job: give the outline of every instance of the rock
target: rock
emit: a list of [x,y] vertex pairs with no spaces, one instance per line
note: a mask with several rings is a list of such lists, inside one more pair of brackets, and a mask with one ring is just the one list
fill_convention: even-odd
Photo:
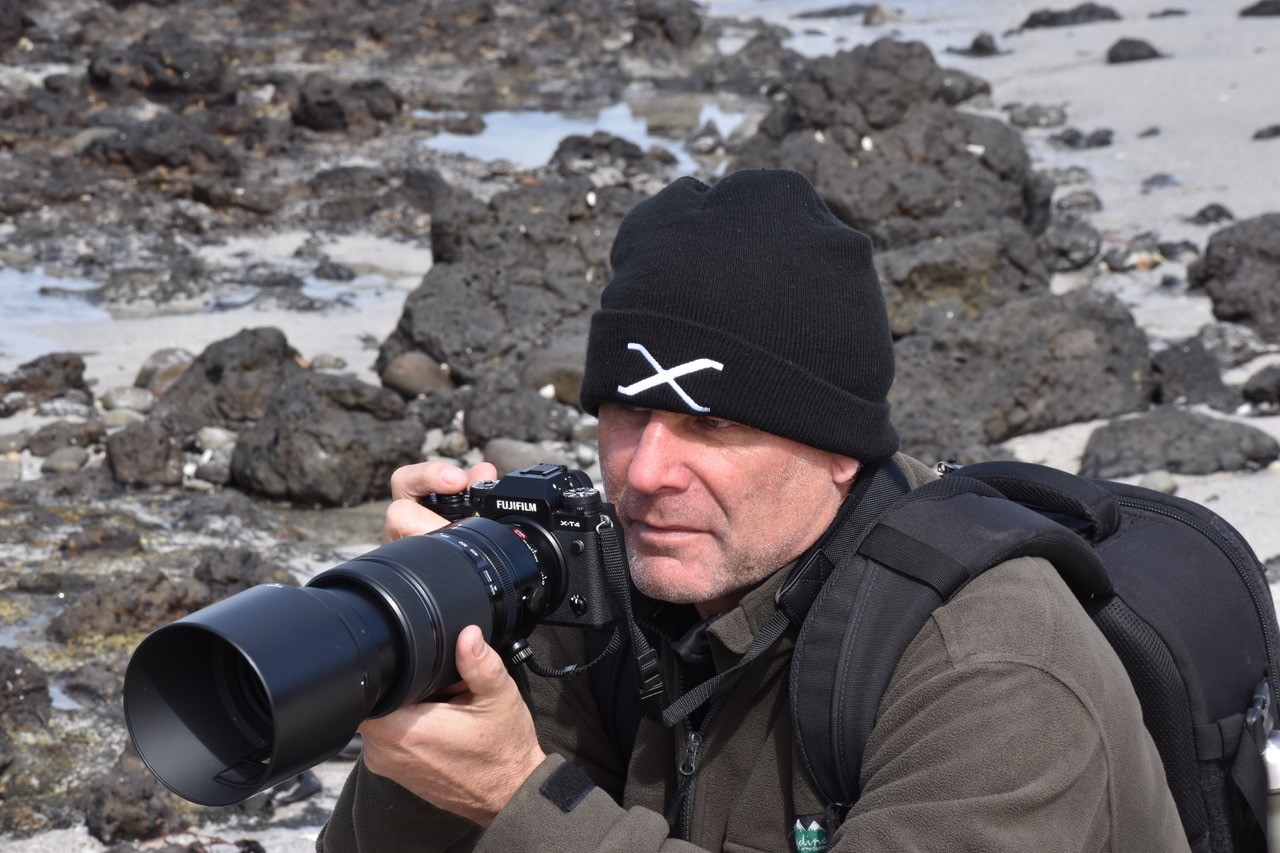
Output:
[[407,398],[412,398],[424,394],[452,392],[453,386],[448,373],[441,365],[424,352],[412,350],[400,354],[389,361],[380,374],[383,385]]
[[1259,1],[1241,10],[1240,16],[1245,17],[1280,16],[1280,0],[1257,0]]
[[425,434],[423,426],[409,416],[401,397],[388,389],[377,388],[352,377],[339,375],[298,373],[275,390],[259,423],[240,433],[231,461],[232,481],[247,492],[307,505],[350,505],[383,497],[388,493],[390,476],[396,468],[415,462]]
[[66,446],[53,451],[47,455],[41,466],[41,472],[48,474],[64,474],[79,470],[85,465],[89,458],[88,451],[82,447]]
[[232,481],[231,463],[234,452],[234,444],[229,444],[218,448],[209,450],[202,454],[193,475],[201,480],[219,485],[227,485]]
[[293,121],[298,125],[318,131],[357,131],[367,134],[374,132],[378,123],[389,121],[398,116],[404,100],[381,81],[369,80],[348,84],[340,84],[322,73],[312,73],[303,81],[298,105],[293,112]]
[[1222,379],[1221,367],[1217,360],[1206,348],[1200,336],[1173,343],[1154,354],[1152,364],[1157,387],[1156,402],[1170,404],[1205,404],[1224,412],[1233,412],[1241,403],[1241,395],[1227,388]]
[[23,408],[36,406],[43,402],[64,396],[71,391],[79,391],[93,399],[84,379],[85,365],[82,356],[72,353],[55,353],[42,356],[20,365],[16,371],[8,374],[0,374],[0,417],[8,417]]
[[583,377],[586,348],[586,338],[574,336],[567,336],[554,339],[548,346],[530,352],[521,377],[526,387],[539,389],[550,385],[554,390],[554,399],[569,406],[577,406]]
[[1139,486],[1169,495],[1177,493],[1177,484],[1172,475],[1167,470],[1157,470],[1145,474],[1139,482]]
[[494,464],[500,476],[540,463],[550,463],[576,467],[576,462],[565,450],[564,445],[550,442],[526,442],[509,439],[493,439],[485,444],[483,452],[485,461]]
[[150,411],[154,405],[155,397],[148,389],[135,386],[122,386],[107,390],[100,398],[103,408],[108,411],[119,409],[127,409],[144,414]]
[[123,117],[115,119],[116,135],[97,137],[84,148],[81,158],[102,166],[115,167],[139,174],[147,174],[154,170],[167,174],[178,170],[189,176],[202,175],[236,176],[242,171],[239,155],[189,117],[161,111],[153,118],[142,121]]
[[193,39],[173,22],[167,22],[149,32],[123,52],[107,47],[99,48],[89,62],[87,78],[94,86],[107,91],[109,97],[126,87],[140,90],[153,100],[179,110],[199,99],[215,100],[231,93],[234,83],[228,78],[226,65],[217,47]]
[[1119,64],[1161,58],[1162,54],[1146,41],[1132,38],[1122,38],[1113,44],[1107,51],[1106,57],[1108,64]]
[[1102,202],[1097,193],[1091,190],[1083,189],[1069,192],[1054,201],[1054,211],[1076,217],[1101,211],[1103,207]]
[[1212,353],[1224,369],[1239,366],[1263,355],[1277,351],[1277,347],[1263,341],[1253,329],[1243,325],[1227,322],[1207,323],[1198,333],[1206,349]]
[[1038,432],[1058,426],[1146,409],[1153,396],[1154,386],[1146,337],[1119,300],[1079,289],[1061,296],[1045,294],[1016,300],[986,312],[970,322],[937,323],[896,343],[897,377],[889,397],[905,451],[925,460],[957,458],[1022,434]]
[[948,105],[943,96],[944,76],[925,44],[882,40],[807,62],[784,90],[754,136],[742,143],[731,168],[790,168],[807,175],[835,215],[871,237],[881,251],[997,228],[1006,219],[1035,233],[1047,224],[1051,185],[1033,171],[1022,136],[1005,122],[960,111]]
[[1244,424],[1165,406],[1143,415],[1116,420],[1092,432],[1083,453],[1080,474],[1091,477],[1116,478],[1162,469],[1177,474],[1207,474],[1225,471],[1253,470],[1266,466],[1280,457],[1280,445],[1265,432]]
[[960,69],[948,68],[943,70],[943,77],[941,93],[943,101],[952,106],[966,103],[978,97],[991,95],[992,90],[989,82],[975,75]]
[[102,420],[95,419],[77,423],[62,421],[51,423],[42,427],[31,436],[27,444],[27,449],[36,456],[47,456],[62,448],[74,447],[83,449],[102,442],[106,435],[106,427]]
[[181,484],[185,459],[178,437],[182,432],[177,425],[155,417],[125,428],[109,436],[106,441],[106,457],[109,469],[116,482],[129,486],[175,486]]
[[1265,367],[1250,376],[1243,387],[1242,392],[1244,399],[1251,403],[1269,407],[1280,406],[1280,365],[1273,364]]
[[463,207],[447,220],[448,230],[437,243],[433,224],[432,246],[438,258],[417,289],[407,297],[397,328],[383,344],[374,368],[380,373],[401,353],[418,350],[447,367],[453,383],[465,385],[490,372],[519,371],[525,357],[554,338],[585,337],[589,319],[608,275],[609,240],[622,216],[643,197],[635,191],[610,187],[595,188],[588,178],[552,179],[496,195],[485,208]]
[[1028,104],[1014,106],[1008,110],[1008,116],[1010,123],[1016,127],[1025,128],[1044,128],[1061,126],[1067,122],[1067,113],[1065,107],[1061,105]]
[[1280,213],[1269,213],[1237,222],[1214,233],[1209,239],[1203,256],[1187,267],[1188,285],[1193,288],[1204,288],[1213,302],[1213,312],[1216,319],[1243,324],[1255,330],[1267,342],[1280,342],[1280,290],[1274,286],[1280,278]]
[[1081,4],[1071,9],[1063,11],[1040,10],[1032,13],[1021,25],[1021,29],[1073,26],[1101,21],[1112,21],[1121,19],[1119,14],[1112,8],[1089,2]]
[[290,379],[304,372],[296,352],[279,329],[268,327],[243,330],[206,348],[183,374],[156,403],[152,416],[162,418],[184,436],[208,425],[235,431],[258,421],[264,414],[274,392]]
[[1105,128],[1097,129],[1086,134],[1077,128],[1071,127],[1051,136],[1049,141],[1061,147],[1079,150],[1098,148],[1109,146],[1113,140],[1113,131]]
[[186,371],[195,358],[194,354],[182,348],[165,348],[152,353],[144,362],[134,380],[134,385],[148,390],[155,396],[163,395]]
[[529,388],[512,376],[503,374],[483,378],[476,383],[475,393],[465,411],[464,424],[467,439],[472,447],[484,447],[491,439],[506,438],[524,441],[560,441],[568,438],[574,413],[563,404],[543,398],[535,389]]
[[1089,224],[1074,217],[1056,218],[1037,239],[1037,245],[1040,255],[1051,272],[1061,272],[1082,269],[1098,256],[1102,241],[1102,235]]
[[195,446],[202,451],[213,451],[221,449],[234,443],[236,439],[236,432],[218,427],[203,427],[195,433]]
[[904,337],[931,318],[940,318],[948,322],[971,319],[983,311],[1033,294],[1046,292],[1049,285],[1049,273],[1039,255],[1035,244],[1024,230],[1007,221],[992,229],[880,252],[874,260],[881,277],[894,337]]
[[118,763],[92,786],[85,805],[85,822],[90,834],[103,843],[112,845],[125,840],[142,840],[164,836],[185,825],[185,821],[175,813],[172,799],[156,777],[149,770],[130,745],[122,755]]

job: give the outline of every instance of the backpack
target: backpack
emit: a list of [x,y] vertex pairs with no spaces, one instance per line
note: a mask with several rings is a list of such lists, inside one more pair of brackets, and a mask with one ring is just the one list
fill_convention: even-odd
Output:
[[[1018,556],[1039,556],[1050,560],[1117,653],[1132,682],[1156,747],[1193,853],[1265,853],[1267,778],[1261,754],[1273,725],[1280,631],[1263,567],[1240,534],[1219,516],[1194,502],[1134,486],[1085,478],[1026,462],[991,462],[965,466],[939,465],[944,476],[911,492],[890,459],[869,471],[826,537],[802,556],[779,592],[773,635],[789,625],[800,626],[790,672],[792,718],[800,762],[828,804],[825,828],[830,835],[859,797],[859,772],[881,700],[904,650],[936,609],[987,568]],[[591,684],[607,733],[621,755],[630,754],[641,712],[625,688],[636,672],[623,654],[622,664],[591,671]],[[704,702],[724,679],[718,676],[675,702],[662,716],[668,724]]]
[[[839,820],[857,798],[859,771],[880,700],[900,657],[933,611],[984,570],[1016,556],[1039,556],[1050,560],[1121,659],[1138,697],[1146,726],[1156,745],[1191,849],[1196,853],[1265,852],[1267,778],[1261,754],[1273,724],[1280,631],[1264,568],[1239,533],[1220,517],[1195,502],[1134,486],[1083,478],[1043,466],[1017,462],[990,462],[961,467],[941,465],[944,476],[902,497],[870,527],[825,584],[803,621],[791,668],[792,709],[801,761]],[[851,671],[860,674],[859,690],[847,690]],[[806,702],[795,701],[802,683]]]

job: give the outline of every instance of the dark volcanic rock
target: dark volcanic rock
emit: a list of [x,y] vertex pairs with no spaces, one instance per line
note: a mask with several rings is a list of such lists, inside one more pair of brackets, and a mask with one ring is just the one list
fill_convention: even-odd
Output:
[[167,22],[148,33],[127,50],[119,51],[106,47],[96,51],[88,66],[88,79],[96,86],[107,91],[128,87],[143,91],[152,100],[180,110],[197,101],[210,101],[226,97],[234,90],[234,81],[228,78],[226,63],[217,47],[195,40],[173,22]]
[[561,403],[545,399],[536,391],[510,376],[485,377],[478,382],[472,399],[465,412],[464,424],[467,437],[472,446],[483,446],[489,439],[508,438],[521,441],[564,440],[569,438],[574,419],[573,411]]
[[1248,425],[1169,407],[1162,407],[1144,415],[1116,420],[1094,431],[1086,445],[1082,458],[1080,474],[1092,477],[1114,478],[1163,469],[1173,473],[1198,474],[1255,469],[1269,464],[1280,457],[1280,445],[1266,433]]
[[190,118],[165,112],[145,122],[120,117],[102,127],[105,132],[96,135],[82,150],[82,156],[88,161],[102,165],[120,167],[132,172],[145,173],[158,168],[167,172],[181,170],[193,175],[238,175],[241,171],[240,159],[234,151]]
[[1240,16],[1245,17],[1280,16],[1280,0],[1257,0],[1259,1],[1241,10]]
[[999,120],[961,112],[945,103],[944,75],[923,43],[885,40],[809,61],[800,71],[752,138],[744,143],[734,165],[739,168],[792,168],[807,175],[836,215],[871,236],[880,250],[990,229],[1004,219],[1019,223],[1034,233],[1047,225],[1050,183],[1033,172],[1027,150],[1018,132]]
[[326,75],[317,73],[308,76],[302,84],[298,105],[293,112],[293,121],[299,125],[318,131],[356,131],[371,133],[379,122],[389,121],[399,115],[404,100],[381,81],[363,81],[342,85]]
[[589,317],[608,278],[609,243],[623,215],[644,197],[638,191],[618,186],[595,187],[585,176],[549,181],[496,195],[486,207],[466,197],[455,200],[447,231],[432,239],[436,262],[409,296],[396,329],[381,347],[375,367],[380,373],[405,351],[420,350],[448,368],[455,384],[470,383],[489,373],[518,373],[527,352],[556,339],[585,339]]
[[1153,368],[1158,387],[1156,401],[1168,404],[1189,404],[1203,403],[1225,412],[1234,411],[1241,403],[1240,394],[1227,388],[1223,381],[1219,362],[1208,350],[1200,337],[1194,337],[1171,345],[1153,355]]
[[1053,272],[1071,271],[1083,268],[1098,256],[1102,243],[1102,236],[1093,226],[1075,216],[1056,217],[1047,228],[1037,239],[1037,246],[1049,270]]
[[89,447],[101,442],[106,437],[106,425],[100,420],[94,419],[78,423],[66,421],[59,421],[43,426],[32,435],[28,443],[28,448],[33,455],[46,456],[61,448],[70,447]]
[[64,396],[73,390],[89,396],[90,392],[84,380],[85,365],[82,356],[72,353],[56,353],[45,355],[20,365],[17,370],[9,374],[0,374],[0,417],[7,417],[24,408],[33,407],[48,400]]
[[390,389],[377,388],[346,375],[304,374],[291,378],[275,391],[262,420],[239,436],[230,464],[233,481],[248,492],[310,505],[351,505],[387,495],[391,473],[398,467],[418,461],[426,430],[407,413],[403,399]]
[[1123,38],[1113,44],[1107,51],[1107,63],[1116,64],[1155,59],[1164,56],[1148,42],[1139,39]]
[[145,421],[130,425],[108,437],[106,441],[106,458],[112,476],[119,484],[131,486],[174,486],[181,485],[185,460],[180,441],[183,430],[180,423],[160,417],[152,417]]
[[1032,13],[1022,25],[1021,29],[1074,26],[1102,21],[1112,21],[1121,19],[1120,15],[1113,8],[1093,3],[1084,3],[1065,11],[1040,10]]
[[920,323],[930,317],[959,321],[971,319],[986,309],[1004,304],[1013,299],[1048,291],[1049,276],[1029,235],[1010,221],[998,227],[945,240],[927,242],[900,249],[880,252],[876,257],[895,338],[911,334]]
[[275,391],[289,379],[304,372],[297,353],[289,344],[283,332],[273,327],[244,329],[231,337],[213,343],[201,353],[157,402],[153,410],[153,417],[165,418],[182,430],[192,433],[204,426],[217,426],[233,430],[242,429],[262,418]]
[[1119,300],[1082,290],[1059,296],[1046,295],[1014,301],[986,313],[969,323],[938,324],[896,343],[897,377],[889,398],[905,450],[925,460],[944,459],[1017,436],[1076,422],[1141,410],[1151,403],[1154,387],[1146,338]]
[[1280,278],[1280,213],[1269,213],[1229,225],[1210,236],[1203,257],[1188,265],[1188,286],[1205,288],[1213,303],[1214,317],[1238,323],[1254,328],[1265,341],[1280,342],[1280,288],[1275,287]]
[[1242,390],[1244,399],[1252,403],[1270,407],[1280,405],[1280,365],[1273,364],[1265,367],[1249,377]]

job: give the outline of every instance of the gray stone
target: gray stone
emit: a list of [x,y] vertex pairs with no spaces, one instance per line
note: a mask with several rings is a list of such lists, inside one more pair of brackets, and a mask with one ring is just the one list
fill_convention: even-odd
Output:
[[501,438],[488,441],[484,447],[484,460],[493,463],[498,471],[499,476],[539,463],[552,463],[575,467],[575,461],[562,444],[550,442],[527,442]]
[[157,396],[164,394],[186,371],[195,358],[194,354],[182,348],[166,348],[157,351],[147,358],[139,370],[134,382],[136,386],[147,389]]
[[425,353],[417,350],[410,350],[391,359],[380,375],[383,385],[407,398],[412,398],[424,394],[450,392],[453,387],[448,374],[437,361]]
[[44,459],[41,468],[42,472],[52,474],[70,473],[81,469],[88,460],[89,456],[88,452],[84,447],[69,446],[57,449]]
[[135,386],[121,386],[107,390],[101,397],[101,402],[104,409],[108,411],[120,409],[127,409],[142,413],[150,412],[154,405],[156,397],[148,389]]
[[196,446],[202,451],[212,451],[219,450],[235,442],[236,438],[236,433],[230,430],[212,426],[200,428],[195,435]]

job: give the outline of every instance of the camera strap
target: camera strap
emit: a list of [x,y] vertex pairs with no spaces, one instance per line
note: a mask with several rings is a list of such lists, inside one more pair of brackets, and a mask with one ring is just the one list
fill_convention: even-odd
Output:
[[635,659],[638,675],[638,694],[646,714],[655,719],[660,718],[664,687],[658,655],[635,620],[632,605],[632,592],[629,568],[619,530],[608,513],[603,513],[595,530],[600,538],[605,575],[612,598],[622,613],[604,649],[592,659],[583,664],[571,664],[562,668],[547,668],[528,657],[524,662],[531,671],[542,677],[559,678],[573,676],[590,668],[613,655],[630,639],[629,646]]

